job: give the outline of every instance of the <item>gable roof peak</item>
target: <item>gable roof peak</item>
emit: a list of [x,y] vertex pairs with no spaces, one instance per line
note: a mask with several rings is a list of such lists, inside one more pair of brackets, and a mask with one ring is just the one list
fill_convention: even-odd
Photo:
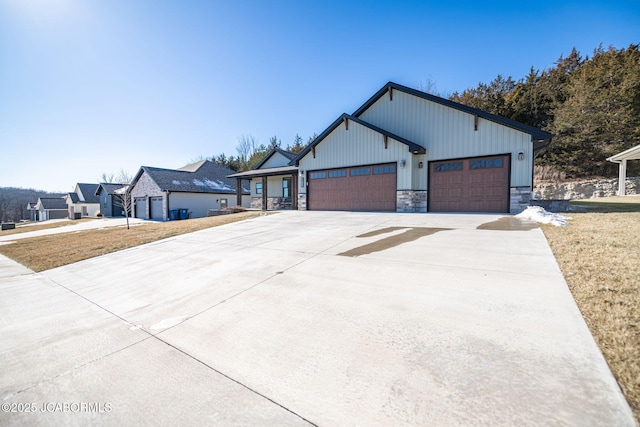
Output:
[[407,87],[391,81],[389,81],[367,101],[352,114],[357,118],[361,115],[383,96],[392,89],[433,102],[471,114],[520,131],[531,135],[532,141],[550,141],[553,135],[538,128],[528,125],[472,107],[452,101],[448,99]]

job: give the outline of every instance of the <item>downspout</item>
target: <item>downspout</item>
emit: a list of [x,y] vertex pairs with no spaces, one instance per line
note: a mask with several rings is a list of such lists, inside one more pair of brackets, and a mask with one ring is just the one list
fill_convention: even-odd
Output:
[[169,214],[170,210],[170,206],[169,197],[171,193],[169,190],[167,190],[165,191],[166,195],[166,208],[165,217],[167,221],[170,220],[170,216]]

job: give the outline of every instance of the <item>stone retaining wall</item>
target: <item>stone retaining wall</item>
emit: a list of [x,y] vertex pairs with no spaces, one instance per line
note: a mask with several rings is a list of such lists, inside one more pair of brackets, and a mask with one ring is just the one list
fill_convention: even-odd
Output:
[[[591,180],[577,181],[562,183],[542,183],[535,185],[533,191],[534,195],[534,199],[542,200],[549,199],[585,199],[601,197],[608,197],[617,195],[618,189],[618,179],[593,179]],[[640,194],[640,177],[628,177],[625,183],[626,194]]]

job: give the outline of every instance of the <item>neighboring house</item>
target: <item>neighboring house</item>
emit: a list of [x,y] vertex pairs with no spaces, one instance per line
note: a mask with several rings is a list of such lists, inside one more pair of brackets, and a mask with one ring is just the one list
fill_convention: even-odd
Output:
[[99,200],[101,214],[105,217],[125,217],[125,212],[123,199],[129,184],[100,183],[95,193]]
[[73,192],[69,193],[65,196],[65,200],[68,206],[68,215],[71,219],[83,217],[97,217],[100,212],[100,202],[98,197],[96,194],[99,184],[77,183]]
[[36,204],[37,215],[40,221],[44,221],[54,219],[61,219],[68,218],[68,207],[64,197],[45,198],[41,197]]
[[630,160],[640,160],[640,145],[638,145],[633,147],[606,159],[611,162],[618,163],[619,165],[618,195],[623,197],[626,193],[626,176],[627,162]]
[[251,208],[258,209],[297,209],[297,187],[298,167],[288,165],[298,155],[276,147],[271,150],[257,166],[253,170],[230,175],[229,178],[244,179],[249,179],[251,192]]
[[[389,82],[352,114],[343,114],[298,155],[288,166],[298,167],[297,204],[300,210],[333,210],[423,212],[519,212],[529,205],[533,179],[533,160],[539,152],[551,143],[552,135],[539,129],[403,86]],[[245,173],[234,177],[250,177]]]
[[27,209],[29,213],[29,220],[33,222],[39,221],[39,218],[37,206],[37,202],[28,202]]
[[[127,195],[131,198],[133,210],[133,216],[137,218],[159,220],[168,220],[172,210],[181,209],[187,209],[191,218],[204,217],[208,215],[208,211],[238,205],[245,207],[250,207],[250,200],[248,182],[243,182],[237,187],[237,181],[227,177],[234,171],[209,161],[203,160],[176,170],[142,166],[131,183]],[[240,193],[239,202],[236,194]]]

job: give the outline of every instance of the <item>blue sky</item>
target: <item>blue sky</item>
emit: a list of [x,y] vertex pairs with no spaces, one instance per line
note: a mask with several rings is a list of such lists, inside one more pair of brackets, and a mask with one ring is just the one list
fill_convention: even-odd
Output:
[[417,89],[431,81],[442,94],[458,92],[501,75],[522,79],[532,66],[541,70],[553,66],[555,61],[574,47],[587,56],[600,44],[621,48],[640,42],[640,1],[342,1],[89,0],[0,0],[0,185],[69,192],[77,182],[96,182],[102,173],[117,173],[121,168],[134,175],[142,165],[177,169],[200,156],[235,155],[238,138],[248,134],[264,145],[276,134],[285,147],[298,134],[304,139],[323,130],[343,112],[351,113],[390,80]]

